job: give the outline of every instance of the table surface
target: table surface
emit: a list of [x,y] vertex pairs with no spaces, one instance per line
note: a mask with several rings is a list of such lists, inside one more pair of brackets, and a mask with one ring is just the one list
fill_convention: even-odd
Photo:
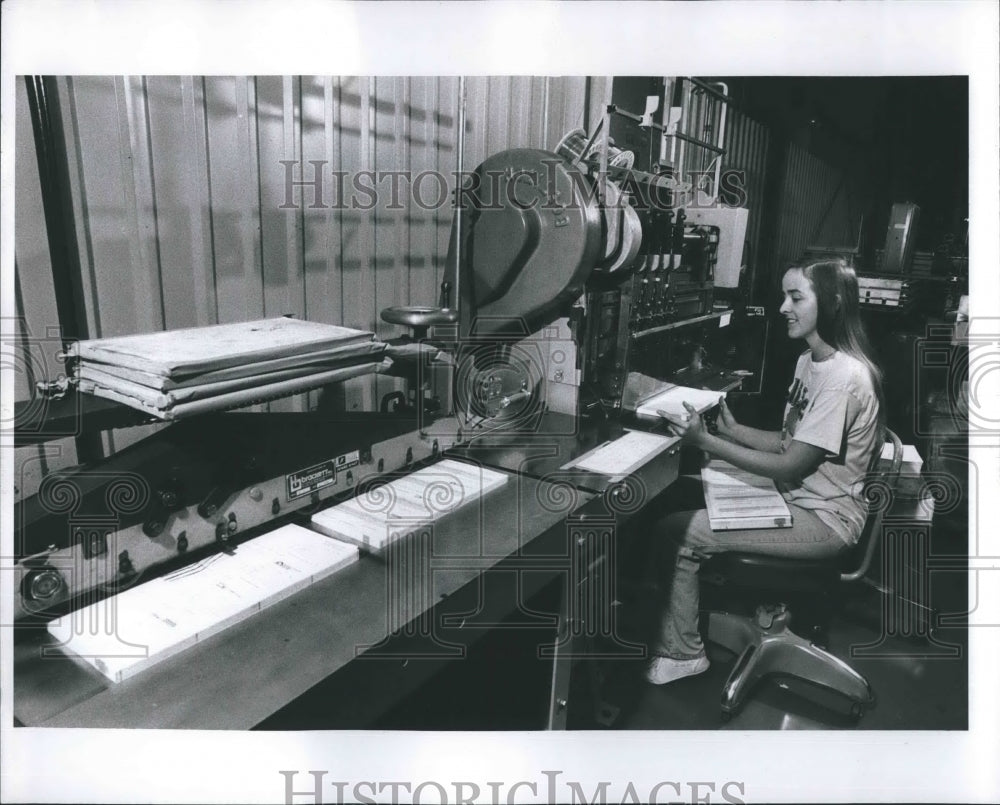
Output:
[[[560,552],[569,555],[567,520],[629,518],[676,478],[677,450],[662,453],[623,481],[577,470],[561,470],[565,463],[623,432],[620,423],[577,423],[573,417],[547,413],[534,434],[490,434],[477,437],[450,455],[507,471],[511,477],[504,486],[435,522],[430,537],[406,537],[385,555],[363,554],[360,561],[121,683],[113,684],[94,669],[60,651],[43,628],[19,628],[14,647],[14,715],[26,726],[250,729],[338,671],[412,618],[416,618],[492,569],[533,565],[555,577]],[[414,561],[414,546],[424,545],[422,576],[413,578],[409,589],[399,588],[398,571]]]
[[553,491],[552,485],[514,474],[504,486],[435,522],[425,558],[429,571],[411,579],[411,588],[401,588],[393,573],[406,563],[406,557],[363,555],[360,561],[234,626],[118,684],[111,683],[93,669],[57,650],[53,656],[44,656],[42,649],[55,647],[44,629],[28,629],[15,642],[15,716],[27,726],[227,728],[247,730],[350,662],[367,646],[377,644],[391,632],[390,623],[407,622],[490,569],[511,561],[531,564],[532,544],[544,533],[560,528],[573,509],[588,502],[593,494],[579,489],[570,497]]

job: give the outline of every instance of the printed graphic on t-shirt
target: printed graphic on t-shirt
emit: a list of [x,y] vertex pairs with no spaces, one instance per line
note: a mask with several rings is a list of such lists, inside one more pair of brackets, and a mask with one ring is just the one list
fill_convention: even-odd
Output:
[[802,415],[809,403],[808,394],[808,388],[802,383],[801,379],[796,377],[787,395],[788,409],[784,424],[784,437],[794,436],[797,424],[801,420]]

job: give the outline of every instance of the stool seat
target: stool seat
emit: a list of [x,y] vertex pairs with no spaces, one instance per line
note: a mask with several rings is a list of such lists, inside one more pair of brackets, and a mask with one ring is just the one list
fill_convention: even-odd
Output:
[[813,590],[819,587],[831,587],[839,583],[842,570],[840,556],[830,560],[807,560],[773,557],[754,554],[733,552],[715,555],[706,561],[701,570],[702,579],[710,583],[720,583],[723,578],[726,584],[742,587],[788,589],[798,591]]

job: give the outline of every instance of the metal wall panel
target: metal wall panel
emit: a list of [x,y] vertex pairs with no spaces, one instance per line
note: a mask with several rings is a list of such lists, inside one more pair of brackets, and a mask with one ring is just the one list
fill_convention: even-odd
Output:
[[[740,187],[746,198],[739,205],[749,208],[746,237],[750,246],[749,255],[751,272],[760,270],[758,262],[761,251],[761,233],[764,210],[765,175],[770,145],[770,135],[766,127],[732,107],[727,112],[725,143],[726,152],[723,158],[723,174],[733,172],[732,178],[723,181],[723,188],[732,187],[731,179],[738,176]],[[724,188],[721,199],[728,203],[734,200],[729,198],[731,191]]]
[[856,233],[856,212],[850,203],[853,192],[851,178],[843,171],[827,164],[796,144],[790,144],[786,157],[775,250],[776,275],[780,272],[780,268],[798,260],[808,246],[852,246]]

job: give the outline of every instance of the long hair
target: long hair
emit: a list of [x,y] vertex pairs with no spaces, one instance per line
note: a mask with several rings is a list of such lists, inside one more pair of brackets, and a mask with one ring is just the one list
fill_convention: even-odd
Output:
[[824,342],[858,360],[867,368],[879,405],[879,420],[881,426],[885,421],[882,373],[874,359],[874,353],[860,317],[859,292],[856,273],[845,261],[837,259],[796,266],[810,282],[817,299],[817,332]]

